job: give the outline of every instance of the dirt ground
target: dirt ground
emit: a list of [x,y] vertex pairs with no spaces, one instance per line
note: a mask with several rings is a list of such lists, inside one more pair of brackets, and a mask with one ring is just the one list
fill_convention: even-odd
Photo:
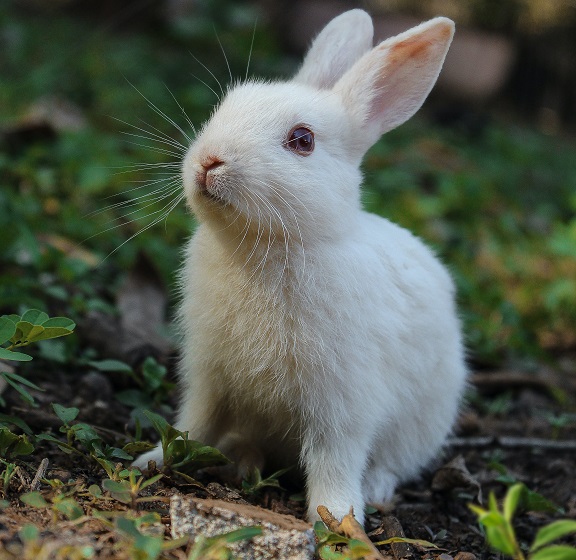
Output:
[[[420,480],[399,488],[395,501],[386,513],[374,512],[367,517],[367,532],[378,529],[384,515],[396,517],[407,537],[432,541],[440,548],[432,552],[413,547],[401,553],[416,558],[440,558],[446,560],[464,551],[480,559],[499,557],[487,548],[483,535],[467,504],[487,497],[491,490],[501,499],[509,482],[522,481],[531,490],[539,493],[556,506],[556,510],[548,504],[547,511],[521,511],[514,522],[521,542],[528,544],[539,527],[557,518],[576,518],[576,425],[573,415],[566,415],[566,410],[573,409],[576,392],[576,361],[566,356],[558,367],[543,367],[531,373],[519,371],[477,371],[472,378],[471,396],[454,435],[443,456]],[[41,443],[32,457],[17,461],[23,474],[12,481],[7,494],[11,504],[0,515],[0,558],[15,558],[9,550],[20,550],[17,531],[27,522],[32,522],[41,528],[43,538],[51,539],[55,534],[73,543],[95,538],[102,558],[123,558],[125,553],[116,549],[114,539],[99,522],[75,523],[54,517],[52,513],[24,505],[17,496],[27,491],[42,459],[47,458],[50,464],[44,478],[82,483],[87,487],[105,478],[104,472],[62,452],[53,444]],[[54,371],[45,371],[35,381],[47,391],[35,394],[40,404],[40,408],[24,408],[9,390],[4,396],[12,406],[12,413],[22,417],[36,433],[51,430],[56,434],[60,423],[48,404],[54,402],[80,408],[79,420],[97,427],[109,443],[118,445],[127,440],[122,434],[132,429],[128,408],[115,400],[115,392],[127,385],[124,378],[89,370],[73,377]],[[198,476],[205,488],[193,487],[177,479],[164,478],[155,488],[160,501],[145,506],[160,511],[167,534],[169,523],[167,497],[174,492],[192,493],[199,497],[218,497],[233,501],[246,501],[301,518],[304,510],[301,487],[273,488],[253,496],[244,495],[239,489],[227,490],[212,473]],[[88,514],[91,500],[77,497]],[[49,485],[42,483],[39,487],[42,492],[50,492]],[[177,552],[170,552],[172,558],[185,558]],[[126,507],[119,503],[112,507],[122,510]]]

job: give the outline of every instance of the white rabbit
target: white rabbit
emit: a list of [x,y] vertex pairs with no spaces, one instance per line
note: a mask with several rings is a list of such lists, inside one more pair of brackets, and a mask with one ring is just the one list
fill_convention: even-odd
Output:
[[[182,165],[186,200],[201,223],[188,245],[181,281],[183,299],[180,314],[183,342],[180,369],[182,397],[176,427],[234,456],[240,469],[263,466],[263,461],[287,465],[300,462],[306,477],[309,520],[317,519],[316,506],[324,504],[339,518],[352,507],[362,523],[365,503],[383,503],[391,498],[398,482],[414,476],[437,454],[455,420],[467,373],[453,284],[446,269],[422,242],[404,229],[361,209],[359,167],[364,154],[385,132],[403,123],[418,110],[436,81],[453,34],[453,21],[436,18],[372,47],[372,21],[364,11],[354,9],[332,20],[315,40],[298,74],[288,83],[249,81],[233,86],[191,146]],[[135,464],[145,466],[150,459],[163,462],[160,448],[143,455]]]

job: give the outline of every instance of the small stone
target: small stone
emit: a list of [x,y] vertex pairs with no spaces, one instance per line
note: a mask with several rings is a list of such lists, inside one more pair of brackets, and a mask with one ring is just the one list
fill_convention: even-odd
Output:
[[455,555],[454,560],[477,560],[477,558],[473,553],[467,552],[459,552]]
[[311,525],[292,516],[280,514],[252,505],[225,502],[221,500],[193,498],[177,494],[172,496],[170,509],[172,537],[176,539],[185,536],[196,537],[200,535],[211,537],[219,535],[244,527],[260,526],[263,530],[262,535],[253,538],[228,544],[233,555],[244,560],[313,560],[315,545],[315,536]]

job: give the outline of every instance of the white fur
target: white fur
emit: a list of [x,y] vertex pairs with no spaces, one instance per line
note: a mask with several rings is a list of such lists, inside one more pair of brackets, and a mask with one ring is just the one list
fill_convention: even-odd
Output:
[[[306,475],[310,519],[317,519],[316,506],[324,504],[339,518],[352,506],[361,522],[365,503],[389,501],[398,482],[416,475],[438,452],[455,419],[466,376],[463,348],[451,277],[428,248],[409,232],[360,208],[360,163],[365,150],[380,134],[410,117],[421,105],[437,77],[452,36],[453,23],[439,17],[363,53],[363,47],[355,51],[356,62],[345,58],[340,67],[329,59],[330,42],[338,40],[333,33],[322,33],[312,47],[313,61],[307,58],[297,80],[285,83],[249,82],[233,87],[190,148],[182,167],[187,200],[201,223],[188,246],[182,277],[183,301],[179,316],[184,336],[181,365],[182,397],[177,426],[195,438],[234,454],[241,468],[267,461],[287,465],[300,461]],[[305,125],[315,133],[315,150],[306,157],[285,148],[286,136],[295,125]],[[218,202],[199,192],[198,174],[212,157],[224,163],[211,171],[209,190]],[[368,15],[356,12],[334,19],[344,36]],[[136,461],[142,467],[151,458],[161,463],[161,450],[156,449]],[[323,84],[302,77],[313,76],[315,64]],[[345,56],[336,44],[333,56]]]

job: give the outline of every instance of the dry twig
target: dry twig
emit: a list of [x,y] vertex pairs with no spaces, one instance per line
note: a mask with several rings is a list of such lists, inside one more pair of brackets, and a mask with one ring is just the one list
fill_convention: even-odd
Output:
[[373,551],[365,557],[365,560],[392,560],[392,556],[385,556],[379,552],[365,532],[363,528],[354,517],[353,508],[351,508],[349,513],[343,517],[340,523],[325,506],[319,505],[317,511],[323,521],[330,531],[341,534],[347,537],[362,541]]
[[30,491],[37,491],[40,486],[40,481],[45,475],[49,465],[49,461],[47,458],[43,458],[32,481],[30,485]]

